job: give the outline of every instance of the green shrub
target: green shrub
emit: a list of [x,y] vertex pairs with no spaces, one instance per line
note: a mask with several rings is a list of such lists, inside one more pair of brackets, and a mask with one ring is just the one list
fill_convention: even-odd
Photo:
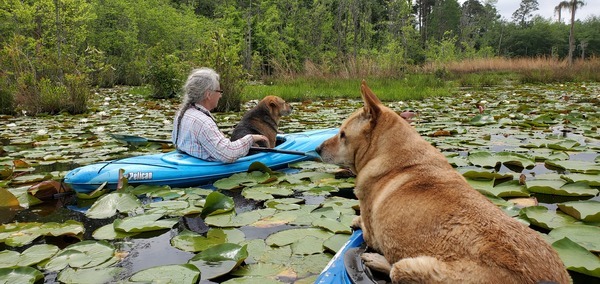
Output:
[[87,76],[82,74],[66,74],[65,77],[65,84],[66,90],[68,94],[69,99],[67,111],[72,114],[79,114],[87,112],[87,104],[90,94],[91,87],[87,80]]
[[148,82],[152,89],[152,98],[162,99],[173,98],[179,91],[183,83],[181,76],[180,66],[181,64],[177,56],[170,54],[168,54],[150,63],[150,68],[148,74]]

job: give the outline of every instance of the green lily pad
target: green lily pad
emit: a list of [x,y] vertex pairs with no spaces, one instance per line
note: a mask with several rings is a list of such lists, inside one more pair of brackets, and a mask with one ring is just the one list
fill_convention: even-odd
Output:
[[325,250],[323,245],[324,239],[309,235],[305,237],[298,240],[290,245],[293,255],[309,255],[322,253]]
[[203,251],[209,248],[220,244],[240,242],[245,239],[244,233],[242,231],[235,229],[228,229],[210,228],[206,237],[191,231],[187,230],[182,231],[180,234],[171,239],[171,245],[174,247],[184,251],[195,252]]
[[74,269],[69,267],[64,269],[58,274],[57,279],[62,283],[81,283],[84,278],[86,283],[92,284],[96,283],[100,284],[107,283],[111,283],[115,282],[120,279],[118,277],[121,272],[125,269],[121,267],[111,267],[96,269],[97,268],[78,269]]
[[0,268],[0,283],[28,283],[32,284],[44,278],[42,273],[36,269],[29,267],[18,267],[16,268]]
[[154,283],[186,283],[195,284],[200,276],[200,272],[197,267],[191,264],[183,264],[179,265],[167,265],[154,267],[139,271],[130,277],[129,281],[133,282]]
[[153,231],[165,229],[169,229],[179,222],[179,218],[166,219],[158,220],[164,216],[161,214],[144,214],[131,217],[127,217],[123,219],[118,219],[113,223],[115,230],[129,233],[133,233]]
[[252,224],[262,219],[272,215],[277,211],[271,208],[266,208],[257,210],[245,212],[238,215],[236,215],[234,211],[228,213],[209,216],[205,218],[205,223],[212,226],[221,227],[238,227],[247,226]]
[[30,266],[41,262],[51,258],[53,256],[60,250],[57,246],[48,244],[39,244],[30,247],[21,253],[18,259],[17,266]]
[[115,247],[106,241],[94,241],[89,240],[76,243],[68,246],[49,260],[47,263],[43,264],[44,269],[53,271],[57,271],[69,266],[75,268],[94,268],[112,259],[115,252]]
[[8,250],[3,250],[5,251],[0,251],[0,268],[8,268],[16,266],[19,260],[21,254],[19,252]]
[[201,271],[201,280],[206,280],[215,278],[224,275],[228,273],[240,265],[248,256],[247,248],[248,247],[230,243],[225,243],[216,245],[201,252],[187,262],[194,265]]
[[482,126],[491,124],[495,124],[496,122],[493,116],[489,115],[483,115],[479,114],[475,116],[468,122],[470,125],[477,126]]
[[125,213],[134,211],[137,208],[141,207],[141,203],[136,197],[131,194],[127,193],[114,192],[100,197],[91,207],[86,213],[86,217],[93,219],[100,219],[109,218],[117,214],[117,212]]
[[140,233],[134,232],[130,233],[117,230],[116,231],[113,222],[109,224],[105,225],[95,230],[92,235],[94,239],[101,240],[111,240],[122,239],[134,236]]
[[593,186],[597,187],[600,186],[600,175],[598,174],[583,174],[574,173],[566,175],[561,175],[560,177],[565,180],[571,183],[580,182],[584,182],[588,184],[589,186]]
[[491,193],[499,197],[529,197],[530,195],[525,186],[520,184],[518,180],[510,180],[512,181],[503,182],[498,184],[492,188],[486,189]]
[[236,270],[231,273],[231,275],[238,276],[260,276],[258,277],[265,276],[276,276],[283,272],[286,269],[284,265],[279,264],[265,263],[259,263],[253,264],[243,266]]
[[21,223],[12,223],[0,225],[0,242],[3,242],[7,245],[17,247],[23,246],[29,244],[39,237],[44,236],[78,235],[84,232],[84,226],[79,222],[71,220],[68,220],[63,223],[57,223],[53,222],[45,223],[29,222]]
[[568,184],[563,180],[557,180],[535,179],[537,180],[526,181],[527,190],[531,192],[563,196],[593,196],[597,194],[597,190],[590,188],[587,184],[583,182],[573,183]]
[[566,237],[587,249],[587,250],[595,252],[600,252],[600,238],[597,237],[600,236],[600,227],[585,225],[566,225],[568,226],[559,227],[551,231],[548,235],[554,239],[558,240]]
[[593,162],[568,160],[562,161],[549,160],[545,161],[546,166],[554,167],[576,173],[591,174],[600,174],[600,165]]
[[552,246],[558,253],[561,259],[567,268],[569,270],[592,276],[596,277],[600,277],[600,259],[595,255],[582,246],[566,237],[553,243]]
[[248,276],[246,277],[233,278],[223,282],[221,283],[223,284],[278,284],[285,283],[272,278],[259,276]]
[[350,235],[346,234],[336,234],[326,239],[323,243],[323,245],[326,250],[335,254],[336,253],[343,247],[346,242],[348,242]]
[[587,200],[585,201],[574,201],[566,202],[558,204],[558,208],[562,211],[575,218],[582,221],[592,223],[596,223],[600,222],[600,202],[592,200]]
[[270,235],[266,240],[266,244],[273,246],[282,246],[290,244],[308,236],[313,236],[323,240],[328,238],[334,234],[321,229],[313,228],[301,228],[299,229],[290,229],[278,232]]
[[220,214],[232,211],[235,207],[234,203],[233,198],[227,196],[219,192],[215,191],[207,195],[206,201],[203,208],[201,213],[201,217],[203,217]]
[[350,234],[352,230],[351,229],[350,227],[335,220],[326,218],[321,218],[312,222],[312,226],[325,229],[337,234],[340,233]]
[[565,226],[574,224],[579,223],[576,219],[568,215],[561,212],[550,211],[547,207],[541,206],[532,206],[521,209],[520,216],[524,217],[528,220],[534,225],[546,229],[553,229]]
[[235,174],[227,178],[221,179],[214,182],[213,186],[220,189],[230,190],[246,186],[250,186],[266,182],[271,179],[271,175],[268,173],[257,171],[246,173],[241,173]]

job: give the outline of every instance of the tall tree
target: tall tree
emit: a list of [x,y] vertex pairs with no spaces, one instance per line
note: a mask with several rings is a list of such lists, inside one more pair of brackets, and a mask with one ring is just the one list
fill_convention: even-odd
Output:
[[560,2],[558,6],[561,10],[566,9],[571,12],[570,28],[569,39],[569,46],[568,61],[571,66],[573,63],[573,59],[575,47],[575,18],[576,12],[578,8],[585,5],[585,2],[578,0],[571,0],[569,1],[564,1]]
[[536,0],[522,0],[520,4],[520,6],[512,15],[514,21],[517,22],[523,27],[527,24],[529,18],[531,18],[533,12],[539,10],[538,6],[538,1]]

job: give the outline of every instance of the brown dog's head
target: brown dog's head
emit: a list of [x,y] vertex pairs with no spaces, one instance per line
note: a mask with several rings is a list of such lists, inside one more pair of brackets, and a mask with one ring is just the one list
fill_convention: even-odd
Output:
[[292,110],[291,105],[281,98],[277,96],[269,95],[264,98],[259,102],[259,106],[263,105],[262,106],[267,108],[273,118],[278,120],[281,116],[286,116],[291,114]]
[[364,103],[364,107],[356,111],[348,118],[343,122],[337,135],[323,142],[316,150],[320,154],[323,161],[329,163],[333,163],[348,168],[357,174],[360,169],[361,164],[366,162],[373,152],[379,149],[384,149],[382,143],[393,143],[393,141],[385,141],[390,139],[381,139],[373,140],[373,136],[380,136],[387,131],[393,133],[394,129],[378,129],[383,127],[388,128],[384,125],[397,125],[396,121],[389,123],[384,123],[378,128],[378,121],[383,120],[399,120],[400,117],[394,112],[383,105],[363,80],[361,84],[361,93]]

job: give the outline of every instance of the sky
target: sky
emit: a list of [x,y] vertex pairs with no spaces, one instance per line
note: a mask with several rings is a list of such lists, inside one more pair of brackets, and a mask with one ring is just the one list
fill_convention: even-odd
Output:
[[[520,7],[521,0],[497,0],[495,6],[502,18],[511,21],[512,19],[512,14]],[[576,20],[583,20],[592,15],[600,17],[600,0],[583,0],[586,4],[578,9],[576,13]],[[562,0],[538,0],[538,8],[540,9],[532,13],[535,15],[539,15],[545,18],[556,19],[557,17],[554,13],[554,9]],[[570,19],[570,12],[564,9],[561,15],[563,19]],[[461,4],[465,0],[458,0]],[[485,2],[484,0],[480,0],[481,4]]]

